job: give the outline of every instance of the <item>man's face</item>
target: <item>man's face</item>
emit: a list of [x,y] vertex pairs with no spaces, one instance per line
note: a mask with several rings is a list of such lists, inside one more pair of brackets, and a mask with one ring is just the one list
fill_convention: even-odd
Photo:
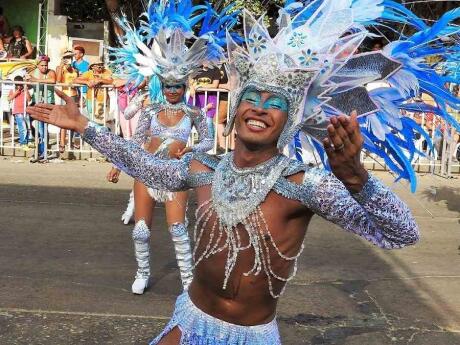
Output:
[[46,74],[48,70],[48,62],[44,61],[42,61],[38,64],[38,68],[39,70],[42,74]]
[[383,47],[382,46],[380,43],[375,43],[372,49],[372,51],[378,51],[382,50]]
[[169,103],[175,104],[180,102],[183,98],[185,92],[185,88],[183,84],[173,84],[175,85],[170,84],[172,85],[164,85],[163,88],[163,92],[166,99]]
[[83,53],[79,50],[74,50],[74,55],[75,59],[81,59],[83,57]]
[[261,92],[254,89],[249,89],[243,95],[237,110],[235,121],[235,128],[239,139],[248,146],[276,146],[278,140],[287,120],[288,106],[288,101],[283,96],[263,91]]
[[70,65],[72,62],[72,58],[70,57],[64,57],[62,60],[64,65]]
[[104,68],[104,65],[100,64],[96,65],[94,65],[93,68],[94,72],[99,74],[103,72]]

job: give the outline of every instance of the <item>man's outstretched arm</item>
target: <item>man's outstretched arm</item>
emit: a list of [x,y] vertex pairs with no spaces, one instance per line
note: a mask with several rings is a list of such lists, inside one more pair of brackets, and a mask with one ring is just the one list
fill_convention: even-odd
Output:
[[128,141],[114,134],[109,132],[107,128],[89,122],[87,118],[80,114],[78,107],[72,99],[60,91],[56,90],[57,95],[66,101],[66,105],[62,106],[45,104],[39,104],[35,106],[27,108],[27,112],[36,120],[52,124],[58,127],[76,131],[83,135],[83,139],[102,154],[110,159],[112,163],[125,172],[150,187],[160,189],[164,189],[172,191],[184,190],[188,189],[188,185],[187,180],[189,172],[189,163],[191,156],[186,154],[182,160],[162,160],[149,153],[133,141]]
[[305,174],[304,181],[301,187],[302,203],[315,213],[349,231],[361,236],[379,247],[388,249],[399,248],[416,243],[420,237],[417,225],[407,205],[402,201],[391,191],[373,176],[369,177],[364,187],[359,193],[351,194],[346,188],[343,183],[332,174],[319,169],[312,169]]
[[416,223],[407,205],[386,187],[373,177],[369,175],[360,162],[360,156],[363,140],[355,114],[349,117],[343,116],[331,119],[331,123],[328,127],[328,136],[323,142],[329,161],[332,173],[317,169],[313,169],[305,173],[301,194],[303,203],[314,212],[347,230],[357,234],[382,248],[397,248],[412,244],[419,240],[419,232]]

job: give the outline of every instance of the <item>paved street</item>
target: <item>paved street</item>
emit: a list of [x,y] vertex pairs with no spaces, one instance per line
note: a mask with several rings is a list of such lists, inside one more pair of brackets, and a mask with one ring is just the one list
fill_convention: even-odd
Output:
[[[130,235],[132,226],[125,226],[119,221],[129,194],[131,181],[125,174],[117,185],[105,183],[105,176],[110,164],[80,161],[32,165],[19,159],[0,157],[0,345],[27,344],[144,344],[161,330],[173,310],[173,303],[180,290],[180,282],[169,234],[165,230],[164,210],[160,207],[156,210],[154,230],[152,234],[152,287],[142,296],[131,295],[130,288],[135,268]],[[397,193],[408,202],[416,217],[422,233],[421,244],[403,250],[387,251],[379,249],[315,216],[307,232],[305,249],[299,264],[299,272],[280,301],[278,318],[284,344],[384,345],[389,344],[443,345],[460,344],[460,180],[426,175],[421,177],[418,193],[411,195],[407,186],[399,184],[395,186]],[[392,180],[388,174],[379,173],[386,183],[391,184]]]

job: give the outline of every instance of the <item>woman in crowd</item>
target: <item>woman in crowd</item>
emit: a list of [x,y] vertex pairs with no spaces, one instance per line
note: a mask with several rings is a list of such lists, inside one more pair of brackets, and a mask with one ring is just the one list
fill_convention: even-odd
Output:
[[8,58],[27,59],[32,57],[33,51],[32,46],[29,40],[24,36],[25,32],[21,26],[14,26],[12,29],[12,36],[10,39],[8,47]]
[[[128,84],[128,80],[119,78],[114,78],[113,85],[117,91],[117,103],[119,114],[120,114],[119,119],[122,137],[129,140],[133,135],[135,131],[139,117],[142,103],[136,102],[134,96],[145,98],[145,94],[143,90],[147,84],[147,79],[144,79],[139,86],[135,87],[132,83]],[[131,107],[129,107],[130,100],[134,101]]]

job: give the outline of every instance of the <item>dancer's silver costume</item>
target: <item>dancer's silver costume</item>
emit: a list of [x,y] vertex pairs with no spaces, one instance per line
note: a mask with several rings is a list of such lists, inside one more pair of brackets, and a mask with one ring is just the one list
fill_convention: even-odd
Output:
[[[200,109],[188,105],[184,103],[174,104],[176,105],[159,103],[148,106],[143,110],[139,119],[137,127],[132,139],[141,146],[150,141],[151,138],[158,138],[162,142],[153,154],[160,158],[169,159],[169,155],[170,145],[177,141],[187,144],[193,126],[195,126],[199,135],[199,142],[191,147],[193,152],[206,152],[212,149],[213,143],[213,139],[209,135],[207,128],[205,116]],[[181,120],[175,126],[166,126],[159,121],[158,115],[161,111],[168,112],[174,112],[178,114],[184,114]],[[149,193],[151,197],[160,202],[168,201],[173,199],[174,195],[170,191],[149,188]]]
[[[159,158],[170,159],[170,145],[178,141],[187,144],[193,126],[195,126],[199,135],[199,142],[191,148],[193,152],[206,152],[212,148],[213,142],[208,133],[205,116],[200,109],[181,103],[177,104],[159,103],[150,105],[142,110],[135,133],[131,139],[141,147],[150,142],[152,138],[160,139],[161,143],[153,155]],[[133,231],[135,254],[138,264],[138,268],[132,288],[133,293],[142,294],[149,281],[150,274],[149,259],[149,242],[150,236],[145,235],[149,230],[143,219],[135,224]],[[192,279],[192,257],[189,237],[185,223],[172,224],[169,230],[174,244],[176,257],[179,268],[182,284],[186,291]],[[174,199],[174,193],[164,189],[148,188],[149,195],[158,202],[170,201]],[[166,126],[157,118],[161,111],[168,116],[183,116],[175,126]],[[144,236],[137,236],[138,231]]]

